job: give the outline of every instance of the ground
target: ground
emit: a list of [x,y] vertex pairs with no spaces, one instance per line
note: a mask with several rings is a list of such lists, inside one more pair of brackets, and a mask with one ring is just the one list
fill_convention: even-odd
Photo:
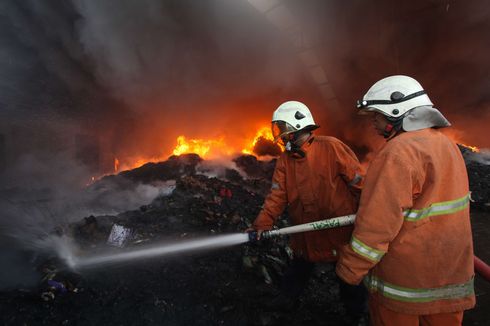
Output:
[[[340,304],[333,266],[326,264],[317,265],[313,276],[299,303],[290,310],[283,307],[269,307],[268,303],[277,294],[279,278],[290,260],[286,239],[279,239],[241,244],[215,250],[181,253],[163,257],[129,262],[76,271],[62,270],[60,262],[49,257],[36,255],[34,261],[45,270],[39,274],[63,284],[68,291],[50,290],[54,295],[44,300],[40,296],[47,291],[46,280],[39,280],[39,286],[11,288],[0,292],[0,324],[5,325],[284,325],[343,325],[346,320],[344,307]],[[183,174],[170,176],[176,180],[176,190],[170,195],[162,195],[148,205],[116,215],[90,216],[65,228],[63,232],[74,239],[84,254],[108,250],[107,238],[114,223],[130,228],[135,233],[125,248],[114,250],[123,251],[163,241],[182,242],[199,237],[213,238],[220,234],[243,232],[250,224],[260,209],[267,186],[250,179],[245,181],[237,174],[231,173],[234,182],[206,176],[172,165],[172,171],[181,170]],[[476,255],[490,263],[490,212],[483,209],[472,209],[472,220]],[[490,320],[490,283],[476,276],[477,307],[465,313],[464,325],[487,325]],[[145,178],[153,178],[147,172]],[[47,267],[52,273],[45,272]]]

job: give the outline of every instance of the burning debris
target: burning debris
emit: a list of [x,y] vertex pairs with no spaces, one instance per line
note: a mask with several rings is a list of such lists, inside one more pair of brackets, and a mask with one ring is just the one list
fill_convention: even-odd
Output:
[[459,147],[464,157],[467,169],[471,193],[472,206],[479,209],[490,211],[490,153],[481,151],[477,148],[459,144]]

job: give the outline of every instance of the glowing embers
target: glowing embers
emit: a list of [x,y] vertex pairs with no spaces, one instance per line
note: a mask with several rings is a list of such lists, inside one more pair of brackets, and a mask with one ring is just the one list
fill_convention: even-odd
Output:
[[230,155],[235,151],[226,144],[223,138],[206,140],[202,139],[187,139],[182,135],[177,138],[177,145],[173,151],[173,155],[179,155],[187,153],[194,153],[198,155],[203,158],[207,158],[211,156],[215,156]]

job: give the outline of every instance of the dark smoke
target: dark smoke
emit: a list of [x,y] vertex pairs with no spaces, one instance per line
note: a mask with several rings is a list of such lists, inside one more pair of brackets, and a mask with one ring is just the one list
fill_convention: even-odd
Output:
[[324,1],[321,13],[320,34],[323,42],[319,46],[327,76],[332,78],[333,87],[338,96],[342,109],[351,114],[342,114],[332,132],[354,144],[366,144],[366,129],[357,127],[361,118],[355,115],[354,102],[363,95],[374,82],[389,75],[400,74],[410,75],[420,81],[425,88],[437,108],[441,110],[453,124],[452,128],[462,134],[462,140],[473,145],[490,148],[490,141],[486,134],[486,123],[490,117],[490,61],[486,58],[490,57],[490,43],[488,37],[490,30],[490,8],[486,1],[442,1],[438,0],[426,1],[395,1],[383,0],[374,2],[354,1]]
[[253,151],[256,155],[261,156],[267,156],[265,155],[274,156],[278,156],[281,152],[281,148],[275,143],[262,137],[259,137],[253,149]]

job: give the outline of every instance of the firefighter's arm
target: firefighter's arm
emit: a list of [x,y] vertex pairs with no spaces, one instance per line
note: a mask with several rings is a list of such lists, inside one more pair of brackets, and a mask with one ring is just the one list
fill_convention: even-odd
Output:
[[358,284],[367,273],[378,263],[382,260],[384,255],[388,252],[390,244],[398,234],[404,221],[403,210],[412,206],[413,185],[416,181],[415,173],[410,164],[406,163],[402,157],[395,155],[383,155],[374,160],[371,164],[362,195],[353,233],[350,243],[342,248],[336,270],[339,277],[350,284]]
[[254,229],[259,230],[267,230],[271,229],[275,222],[284,210],[287,204],[286,177],[286,170],[284,160],[284,156],[281,156],[277,161],[273,175],[271,189],[264,202],[263,207],[253,224]]
[[359,195],[364,182],[364,173],[360,163],[355,154],[348,146],[341,142],[334,145],[335,152],[336,156],[336,160],[337,168],[341,177],[349,187],[352,193]]

